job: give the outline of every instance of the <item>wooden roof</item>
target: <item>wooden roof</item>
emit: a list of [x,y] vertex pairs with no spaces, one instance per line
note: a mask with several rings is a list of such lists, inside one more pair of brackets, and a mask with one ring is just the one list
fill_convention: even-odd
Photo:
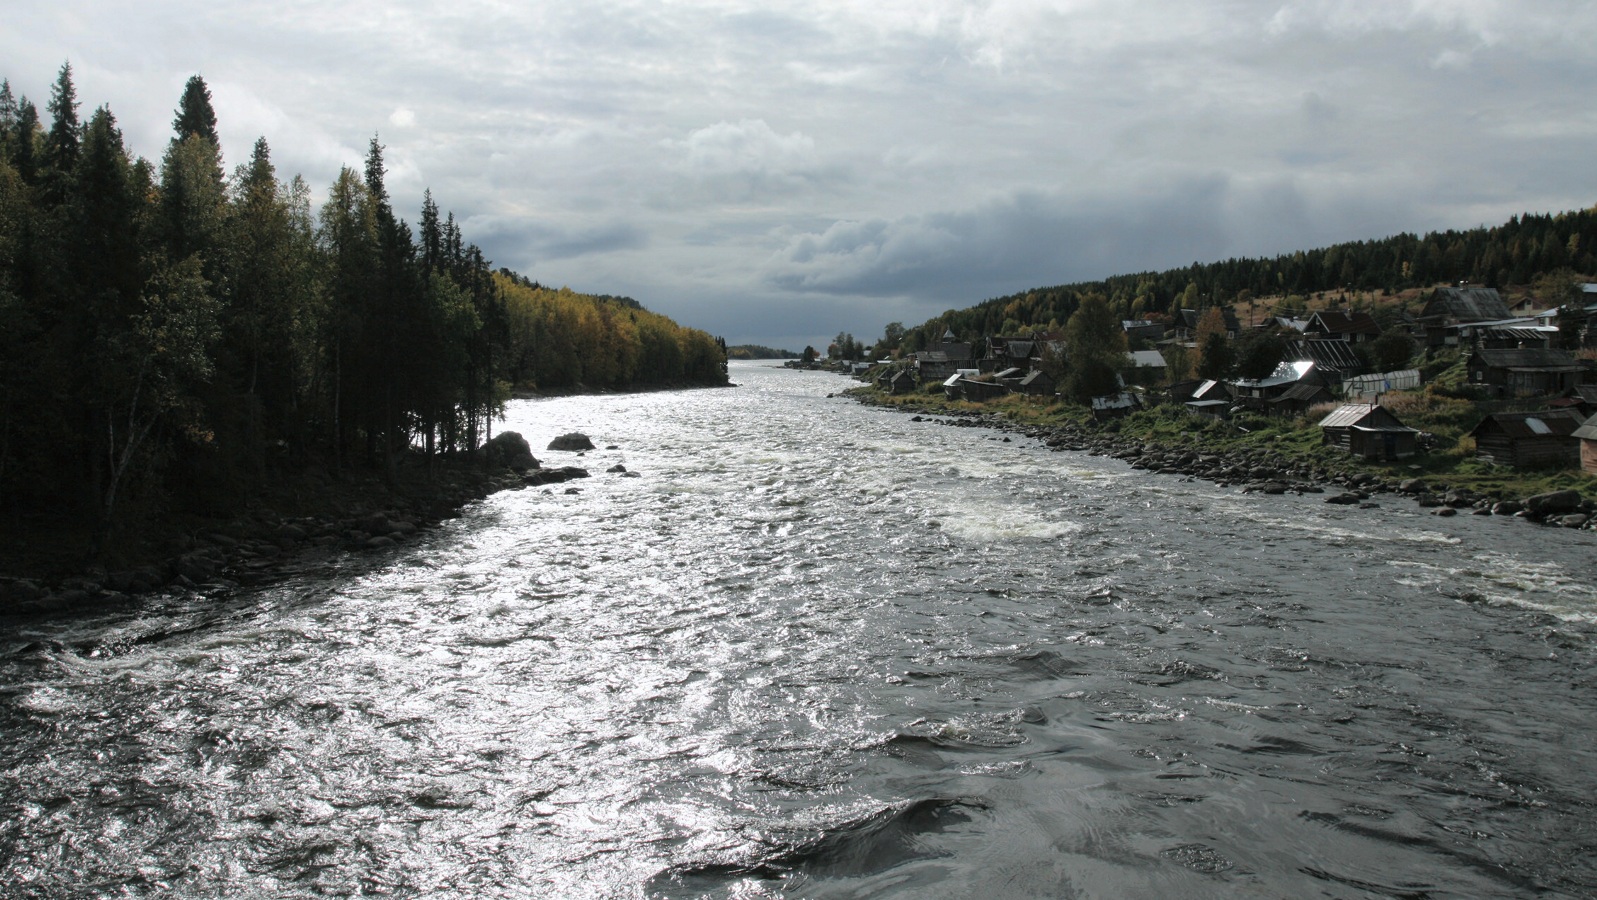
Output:
[[1483,287],[1451,287],[1438,289],[1435,295],[1425,306],[1420,314],[1422,318],[1442,316],[1464,321],[1491,321],[1511,318],[1510,312],[1496,289]]
[[1522,349],[1480,349],[1474,352],[1482,363],[1490,368],[1513,369],[1523,370],[1578,371],[1582,368],[1577,360],[1566,351],[1548,348],[1526,348]]
[[1515,439],[1542,437],[1563,437],[1572,435],[1582,424],[1585,418],[1576,411],[1567,409],[1526,412],[1510,412],[1490,414],[1468,434],[1473,436],[1494,431],[1500,431]]

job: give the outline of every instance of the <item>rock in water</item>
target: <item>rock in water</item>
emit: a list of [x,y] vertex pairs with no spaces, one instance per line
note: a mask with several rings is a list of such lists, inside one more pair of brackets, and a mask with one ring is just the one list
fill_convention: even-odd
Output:
[[588,436],[576,432],[572,432],[560,436],[551,441],[547,449],[553,451],[565,451],[576,452],[594,450],[595,446]]
[[528,442],[518,432],[506,431],[497,435],[484,445],[484,454],[490,467],[507,468],[521,472],[539,468],[540,463],[532,456]]

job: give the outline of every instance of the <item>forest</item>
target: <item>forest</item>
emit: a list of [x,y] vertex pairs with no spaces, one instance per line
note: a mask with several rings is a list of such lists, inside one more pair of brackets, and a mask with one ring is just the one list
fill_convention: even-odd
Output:
[[267,480],[305,469],[392,472],[401,460],[468,454],[478,447],[514,387],[604,388],[725,384],[725,345],[644,309],[634,300],[549,289],[489,262],[427,192],[415,230],[396,214],[385,186],[384,146],[373,136],[362,169],[342,168],[316,210],[304,178],[279,176],[264,136],[232,174],[225,172],[210,91],[200,76],[189,79],[179,100],[170,141],[157,163],[132,155],[109,107],[101,105],[83,119],[69,63],[60,68],[44,110],[0,83],[0,527],[46,520],[92,522],[97,547],[152,516],[179,509],[225,513]]
[[1123,320],[1168,315],[1178,310],[1239,303],[1254,298],[1303,296],[1332,290],[1346,294],[1387,293],[1464,281],[1495,287],[1530,284],[1539,277],[1562,271],[1597,275],[1597,211],[1597,207],[1574,212],[1519,215],[1496,227],[1429,233],[1421,237],[1410,234],[1340,244],[1268,258],[1234,259],[1167,270],[1114,276],[1104,280],[1040,288],[988,300],[963,310],[951,310],[907,331],[901,346],[910,351],[933,346],[948,328],[963,340],[985,335],[1014,334],[1030,328],[1058,332],[1087,294],[1100,294],[1107,298],[1112,312]]

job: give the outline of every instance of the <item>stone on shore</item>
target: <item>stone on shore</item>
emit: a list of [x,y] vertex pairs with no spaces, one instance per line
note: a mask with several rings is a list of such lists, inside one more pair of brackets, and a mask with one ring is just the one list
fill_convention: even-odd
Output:
[[1547,517],[1574,513],[1580,509],[1582,497],[1576,490],[1560,490],[1537,495],[1525,499],[1524,508],[1527,513],[1539,517]]
[[518,432],[506,431],[497,435],[484,445],[483,452],[488,465],[493,468],[508,468],[520,473],[539,468],[540,464],[532,455],[529,444]]

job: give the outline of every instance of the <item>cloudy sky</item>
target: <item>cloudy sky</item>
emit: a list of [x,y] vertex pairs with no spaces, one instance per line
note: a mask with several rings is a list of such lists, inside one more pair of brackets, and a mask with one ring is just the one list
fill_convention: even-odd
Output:
[[0,36],[1,76],[42,108],[61,62],[71,61],[84,113],[108,103],[137,155],[161,154],[184,81],[199,72],[212,89],[228,165],[244,161],[256,136],[266,136],[281,175],[301,174],[321,194],[344,165],[358,166],[373,133],[386,145],[390,190],[402,215],[415,221],[425,187],[492,259],[547,284],[636,297],[651,308],[729,339],[798,348],[844,331],[871,339],[891,320],[914,325],[940,312],[1027,288],[1412,231],[1495,224],[1520,211],[1557,212],[1597,204],[1597,5],[1586,0],[921,0],[848,3],[817,0],[489,0],[348,2],[196,0],[12,0]]

